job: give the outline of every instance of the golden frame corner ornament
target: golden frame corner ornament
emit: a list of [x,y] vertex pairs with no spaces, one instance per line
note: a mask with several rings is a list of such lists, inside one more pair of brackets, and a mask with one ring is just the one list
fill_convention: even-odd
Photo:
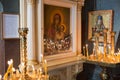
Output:
[[[91,40],[92,36],[92,27],[94,27],[97,19],[97,15],[98,17],[99,15],[103,17],[103,23],[105,26],[105,28],[108,28],[108,35],[110,31],[111,32],[113,29],[113,10],[99,10],[97,11],[93,11],[89,12],[88,17],[89,15],[88,24],[88,40]],[[110,37],[106,39],[109,41],[111,41]],[[100,38],[100,43],[102,41]],[[109,34],[108,36],[110,36]]]
[[[77,30],[77,4],[76,2],[68,1],[58,0],[60,1],[54,0],[43,0],[42,5],[42,10],[41,8],[42,12],[41,10],[42,16],[41,14],[42,18],[41,16],[40,21],[42,22],[40,26],[42,27],[38,27],[38,43],[41,43],[39,44],[38,45],[38,50],[39,48],[38,53],[38,63],[40,58],[41,53],[45,58],[47,61],[51,61],[63,59],[67,58],[76,57],[77,55],[77,42],[76,44],[77,36],[76,38],[77,34],[74,32],[77,32],[78,28]],[[66,55],[66,52],[62,52],[61,54],[57,54],[53,55],[44,56],[44,43],[43,45],[44,41],[44,5],[49,5],[61,7],[70,8],[70,33],[72,33],[72,49],[70,53],[69,51]]]

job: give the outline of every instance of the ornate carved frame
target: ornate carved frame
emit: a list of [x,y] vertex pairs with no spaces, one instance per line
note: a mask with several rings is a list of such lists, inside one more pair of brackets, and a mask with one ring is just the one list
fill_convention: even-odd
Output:
[[[79,37],[80,39],[81,35],[82,34],[77,35],[79,34],[77,33],[79,28],[77,27],[79,27],[78,24],[77,17],[78,19],[78,14],[77,13],[79,12],[78,9],[81,9],[82,5],[77,8],[77,4],[79,3],[73,1],[65,0],[43,0],[41,1],[42,5],[41,3],[42,9],[41,7],[42,11],[41,9],[42,13],[41,11],[42,15],[40,16],[44,16],[44,4],[52,5],[57,6],[70,8],[71,20],[70,19],[71,27],[70,25],[72,34],[72,41],[73,39],[72,44],[73,45],[72,48],[73,48],[72,52],[66,54],[66,53],[59,54],[55,55],[46,56],[44,57],[48,60],[52,60],[59,59],[63,58],[76,56],[78,52],[76,51],[78,51],[77,48],[78,46],[76,45],[80,45],[80,46],[82,45],[77,43]],[[44,49],[43,45],[44,41],[43,43],[44,39],[43,41],[44,27],[44,26],[43,22],[44,24],[43,20],[44,22],[44,17],[42,17],[38,19],[42,21],[40,25],[42,25],[41,28],[40,26],[37,32],[38,32],[38,41],[39,45],[38,43],[38,48],[40,49],[41,47],[41,51],[39,50],[38,51],[39,54],[38,54],[40,57],[39,53],[40,54],[41,53],[43,53],[44,56]],[[39,46],[40,44],[42,47]],[[41,58],[37,58],[39,59]],[[80,32],[81,34],[81,31]],[[40,37],[41,36],[43,37]]]

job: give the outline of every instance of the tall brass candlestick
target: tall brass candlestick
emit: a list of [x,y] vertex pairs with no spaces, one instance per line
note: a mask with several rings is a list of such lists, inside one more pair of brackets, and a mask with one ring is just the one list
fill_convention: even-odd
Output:
[[31,79],[27,74],[27,40],[28,28],[19,28],[18,33],[19,31],[20,37],[20,47],[21,51],[20,49],[21,53],[20,52],[21,56],[21,62],[25,63],[24,64],[24,69],[22,75],[22,80],[31,80]]
[[115,32],[111,32],[111,54],[113,55],[115,51],[114,45],[115,41],[115,35],[116,33]]
[[104,34],[104,59],[106,57],[107,51],[107,33],[108,29],[105,29],[103,30]]

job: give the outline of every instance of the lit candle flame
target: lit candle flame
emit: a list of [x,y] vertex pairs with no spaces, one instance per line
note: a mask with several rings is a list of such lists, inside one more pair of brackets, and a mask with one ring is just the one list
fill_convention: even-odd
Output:
[[15,68],[12,68],[12,71],[15,72],[16,71]]
[[0,75],[0,80],[2,80],[2,75]]

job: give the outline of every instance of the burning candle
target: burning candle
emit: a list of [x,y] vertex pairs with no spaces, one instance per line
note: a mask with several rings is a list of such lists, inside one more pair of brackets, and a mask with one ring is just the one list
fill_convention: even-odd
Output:
[[2,75],[0,75],[0,80],[2,80]]
[[33,74],[32,72],[33,76],[34,77],[35,77],[35,73],[36,75],[35,70],[34,64],[33,66],[32,64],[32,68]]
[[47,77],[47,60],[44,60],[44,66],[45,74]]
[[38,69],[40,70],[40,75],[42,75],[42,68]]
[[86,53],[88,59],[88,44],[86,44]]
[[115,32],[111,32],[111,52],[113,56],[115,51],[114,48],[115,50],[114,46],[115,40],[115,35],[116,33]]
[[83,56],[85,56],[85,45],[83,48]]
[[40,57],[40,62],[43,62],[43,54],[41,54]]
[[95,57],[96,53],[96,43],[93,43],[93,54]]
[[109,44],[108,49],[109,54],[111,54],[111,46]]
[[13,59],[10,59],[10,61],[8,61],[8,65],[9,65],[13,64]]

